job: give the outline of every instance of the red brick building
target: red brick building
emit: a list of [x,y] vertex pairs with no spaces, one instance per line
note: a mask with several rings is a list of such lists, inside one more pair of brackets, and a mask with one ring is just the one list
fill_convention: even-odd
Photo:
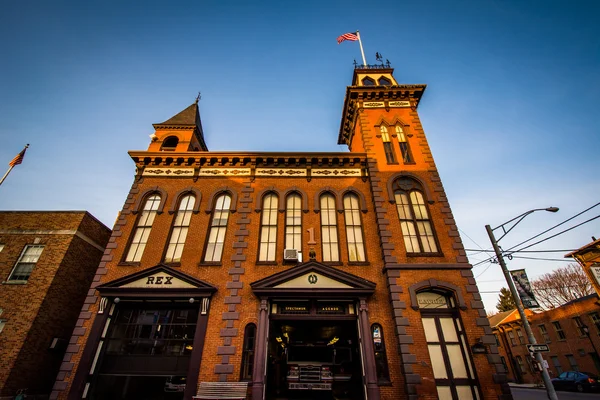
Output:
[[503,368],[478,290],[417,112],[426,85],[398,84],[390,67],[358,67],[345,94],[338,143],[348,145],[348,152],[210,152],[205,142],[197,102],[163,123],[156,124],[148,150],[129,153],[137,168],[135,179],[102,259],[85,305],[87,316],[74,333],[51,399],[192,398],[200,381],[249,382],[249,399],[284,398],[292,392],[310,389],[333,393],[337,399],[488,399],[511,398]]
[[13,398],[19,389],[28,388],[28,394],[48,397],[50,393],[73,331],[99,262],[110,235],[111,230],[85,211],[58,211],[54,212],[18,211],[14,212],[0,212],[0,274],[2,281],[0,288],[0,398]]
[[[600,359],[597,351],[600,347],[600,306],[597,295],[593,294],[567,303],[560,307],[550,310],[535,314],[527,309],[527,316],[537,342],[541,344],[548,344],[550,351],[542,354],[548,365],[548,370],[552,378],[565,371],[576,370],[600,375]],[[501,358],[508,371],[509,381],[520,383],[541,383],[541,377],[526,347],[528,340],[520,318],[516,310],[496,314],[488,319],[496,337]]]

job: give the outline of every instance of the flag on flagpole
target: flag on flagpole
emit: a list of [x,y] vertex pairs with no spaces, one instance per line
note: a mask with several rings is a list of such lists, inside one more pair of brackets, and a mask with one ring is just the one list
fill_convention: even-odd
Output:
[[25,153],[28,147],[28,144],[21,152],[10,161],[8,165],[11,167],[21,164],[24,158]]
[[359,40],[358,36],[357,36],[356,32],[354,33],[346,33],[342,35],[340,35],[337,39],[337,43],[339,44],[344,41],[346,40],[351,41],[355,41]]

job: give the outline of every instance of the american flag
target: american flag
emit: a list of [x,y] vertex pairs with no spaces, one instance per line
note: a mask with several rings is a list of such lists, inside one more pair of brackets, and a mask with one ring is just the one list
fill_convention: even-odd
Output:
[[353,41],[357,41],[358,39],[358,35],[357,37],[356,33],[345,33],[337,38],[337,43],[339,44],[344,41],[346,40]]
[[9,162],[9,166],[12,167],[13,167],[22,163],[26,151],[28,146],[26,146],[22,151]]

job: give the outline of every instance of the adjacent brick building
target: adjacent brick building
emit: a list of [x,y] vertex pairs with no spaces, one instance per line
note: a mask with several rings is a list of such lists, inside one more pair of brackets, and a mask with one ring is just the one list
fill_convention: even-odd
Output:
[[[542,354],[548,365],[548,370],[552,378],[565,371],[575,370],[600,375],[600,359],[597,351],[600,347],[600,306],[597,295],[593,294],[567,303],[560,307],[539,313],[534,313],[526,309],[527,317],[537,342],[541,344],[548,344],[550,351]],[[528,340],[519,315],[516,309],[497,314],[489,318],[493,330],[497,341],[502,361],[508,370],[509,381],[520,383],[541,383],[541,376],[526,347]]]
[[86,211],[18,211],[13,212],[0,212],[0,275],[2,282],[0,286],[0,398],[13,398],[19,389],[29,388],[27,394],[47,397],[50,393],[74,328],[82,322],[78,317],[111,231]]
[[[338,143],[348,145],[348,152],[210,152],[205,142],[197,102],[163,123],[156,124],[148,150],[129,153],[138,170],[85,302],[79,326],[74,332],[51,399],[192,398],[200,381],[249,381],[249,395],[253,400],[283,398],[293,390],[332,390],[339,399],[510,399],[503,366],[451,210],[416,109],[426,86],[398,84],[391,68],[369,66],[356,68],[344,101]],[[309,358],[310,368],[296,361]],[[185,383],[185,392],[176,392]]]

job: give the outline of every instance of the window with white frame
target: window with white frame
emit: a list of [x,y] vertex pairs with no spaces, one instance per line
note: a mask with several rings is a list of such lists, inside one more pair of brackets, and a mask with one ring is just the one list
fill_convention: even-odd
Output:
[[566,356],[569,362],[571,370],[575,371],[579,371],[579,367],[576,360],[572,354],[567,354]]
[[551,342],[550,341],[550,338],[547,330],[545,325],[544,324],[540,324],[539,327],[540,332],[543,338],[543,341],[547,343]]
[[44,245],[27,245],[22,252],[9,277],[7,281],[27,281],[29,278],[44,248]]
[[552,323],[555,330],[557,334],[558,338],[558,340],[566,340],[566,336],[563,330],[559,321],[553,321]]
[[557,375],[560,375],[563,371],[560,361],[558,357],[559,356],[551,356],[551,358],[553,365],[555,368],[557,372]]
[[420,307],[421,317],[438,395],[439,399],[468,400],[479,399],[480,395],[472,361],[470,356],[464,329],[453,297],[449,295],[432,291],[417,292],[417,301]]
[[145,249],[151,230],[155,218],[162,198],[157,194],[153,194],[147,198],[142,211],[139,216],[137,223],[127,255],[125,259],[126,262],[139,262]]
[[397,210],[403,235],[407,253],[437,253],[438,251],[434,230],[428,211],[422,191],[421,185],[414,180],[409,178],[401,178],[395,182],[394,192]]
[[524,337],[521,329],[517,328],[516,331],[518,339],[520,344],[525,344],[525,339]]
[[165,262],[180,262],[188,231],[193,210],[195,203],[195,196],[191,195],[186,195],[181,198],[178,209],[176,213],[170,238],[165,258]]
[[208,238],[204,260],[206,262],[220,262],[223,250],[229,214],[230,213],[231,197],[227,194],[222,194],[216,199]]
[[512,330],[510,330],[506,332],[508,335],[512,346],[516,346],[517,344],[514,333]]
[[582,337],[586,336],[586,334],[583,328],[584,325],[580,317],[578,316],[573,318],[573,322],[574,322],[579,336]]
[[366,261],[364,244],[362,232],[362,228],[359,203],[359,197],[355,194],[350,193],[345,195],[343,201],[344,205],[344,209],[349,261],[352,262],[362,262]]
[[339,261],[339,254],[337,230],[337,220],[335,203],[335,199],[333,195],[327,192],[320,197],[321,231],[322,240],[323,262],[335,262]]
[[278,198],[274,193],[270,193],[264,196],[263,200],[261,222],[259,254],[258,261],[276,261],[276,255],[277,224],[278,210]]
[[285,249],[293,249],[301,251],[302,223],[302,197],[297,193],[288,194],[286,201],[286,214],[285,237]]

